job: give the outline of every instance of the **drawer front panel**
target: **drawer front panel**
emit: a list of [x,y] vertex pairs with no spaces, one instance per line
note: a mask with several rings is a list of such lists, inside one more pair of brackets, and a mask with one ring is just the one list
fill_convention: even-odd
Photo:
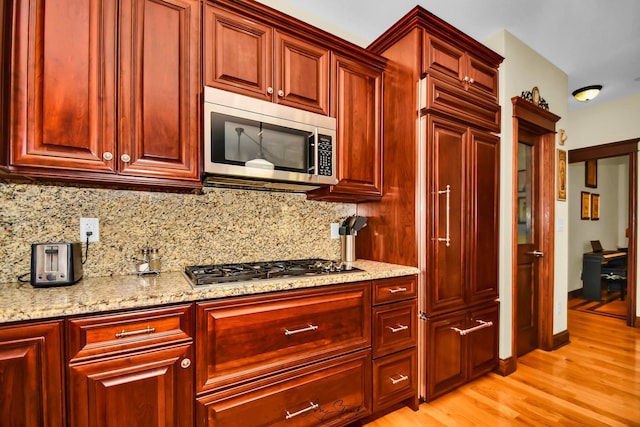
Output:
[[209,389],[256,378],[300,364],[343,353],[364,348],[370,345],[370,282],[356,285],[341,285],[319,290],[296,292],[274,296],[239,299],[232,302],[204,304],[198,305],[197,324],[197,353],[198,357],[197,376],[198,391]]
[[376,305],[410,299],[417,297],[417,276],[407,276],[403,277],[377,280],[373,282],[373,304]]
[[496,132],[500,132],[500,115],[501,111],[500,106],[496,103],[470,94],[462,89],[428,75],[427,80],[427,102],[426,109],[431,112],[435,112],[459,119],[485,129]]
[[415,348],[411,349],[375,360],[373,363],[373,410],[376,412],[385,407],[405,399],[413,397],[417,394],[417,352]]
[[373,351],[374,357],[378,357],[411,347],[416,345],[417,339],[417,310],[415,300],[373,308]]
[[213,427],[258,426],[313,426],[317,425],[330,426],[345,425],[371,413],[370,354],[368,350],[334,359],[271,378],[253,383],[220,393],[212,394],[197,399],[197,425]]
[[67,321],[69,361],[76,361],[97,356],[103,357],[109,354],[133,350],[165,343],[190,339],[193,333],[191,304],[175,307],[129,312],[121,314],[113,314],[72,319]]

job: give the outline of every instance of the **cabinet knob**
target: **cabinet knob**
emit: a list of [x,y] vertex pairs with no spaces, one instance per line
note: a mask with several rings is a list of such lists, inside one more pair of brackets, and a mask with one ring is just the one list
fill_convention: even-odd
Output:
[[473,78],[469,78],[469,81],[472,85],[474,83],[474,79]]
[[278,90],[278,96],[280,97],[284,97],[284,91],[282,90]]
[[274,90],[272,87],[268,87],[267,89],[267,93],[269,94],[273,94]]
[[126,163],[130,162],[131,158],[128,154],[122,154],[121,158],[122,162]]
[[191,366],[191,360],[188,358],[186,358],[182,360],[180,366],[185,369]]
[[104,152],[103,155],[103,159],[107,161],[111,161],[113,158],[113,154],[110,152]]

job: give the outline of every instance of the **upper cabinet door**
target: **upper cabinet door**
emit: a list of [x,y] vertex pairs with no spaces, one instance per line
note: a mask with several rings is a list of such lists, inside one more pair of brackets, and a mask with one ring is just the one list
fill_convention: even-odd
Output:
[[337,120],[337,130],[336,155],[337,159],[336,174],[339,181],[337,185],[325,187],[306,193],[309,199],[332,201],[354,202],[370,200],[379,200],[382,196],[382,84],[383,74],[381,69],[335,54],[332,61],[332,79],[334,83],[332,94],[335,100],[333,107]]
[[199,81],[200,59],[200,4],[198,0],[165,0],[161,2],[150,0],[121,0],[120,5],[119,74],[118,96],[119,116],[119,170],[121,174],[159,178],[199,180],[200,124],[200,85]]
[[275,35],[275,69],[276,83],[274,97],[276,102],[296,108],[300,108],[325,115],[329,115],[329,63],[330,57],[329,50],[286,34],[276,30]]
[[213,6],[207,3],[205,7],[204,30],[204,85],[231,91],[266,100],[272,100],[273,84],[273,31],[270,26],[227,11]]
[[107,160],[115,147],[115,80],[116,0],[52,0],[42,1],[32,0],[14,2],[14,15],[10,123],[10,165],[43,168],[98,171],[111,173],[115,171],[114,163]]

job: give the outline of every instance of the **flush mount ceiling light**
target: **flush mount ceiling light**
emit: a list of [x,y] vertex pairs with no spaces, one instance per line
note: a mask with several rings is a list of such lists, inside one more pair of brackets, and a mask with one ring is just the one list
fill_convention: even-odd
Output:
[[583,102],[591,100],[597,96],[602,88],[602,85],[591,85],[575,90],[572,94],[577,101]]

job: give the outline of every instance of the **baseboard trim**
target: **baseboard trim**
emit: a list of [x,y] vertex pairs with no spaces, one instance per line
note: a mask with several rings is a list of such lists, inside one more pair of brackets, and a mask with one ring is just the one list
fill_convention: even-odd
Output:
[[568,292],[568,298],[569,300],[577,298],[581,298],[583,294],[583,289],[581,288]]
[[553,345],[552,349],[555,350],[561,347],[570,343],[570,335],[568,330],[565,330],[557,334],[554,334],[553,339]]
[[507,376],[516,371],[517,359],[513,357],[510,357],[506,359],[500,359],[498,365],[494,371],[495,372],[503,376]]

